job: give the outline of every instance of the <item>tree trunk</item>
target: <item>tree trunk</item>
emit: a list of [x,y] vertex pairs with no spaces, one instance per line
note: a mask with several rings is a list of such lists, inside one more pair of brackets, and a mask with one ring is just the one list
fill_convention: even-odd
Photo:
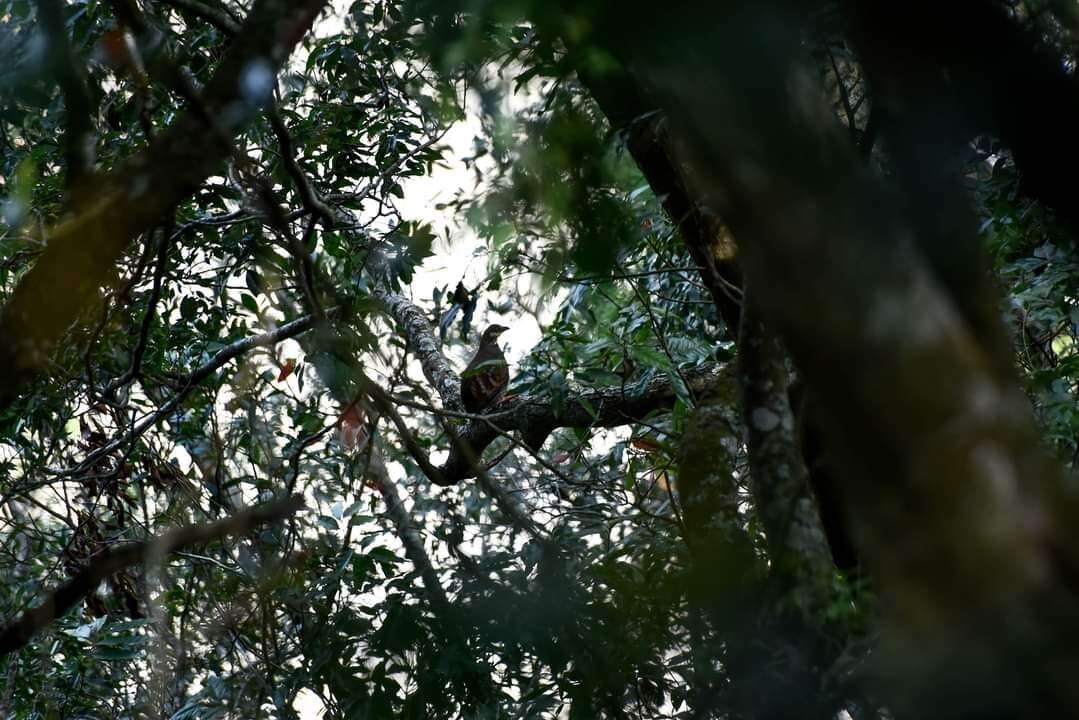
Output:
[[1071,644],[1079,635],[1075,498],[1065,494],[1062,473],[1041,454],[1026,399],[961,312],[914,240],[918,227],[858,159],[846,133],[825,104],[800,47],[804,23],[787,4],[766,2],[716,8],[676,3],[665,15],[625,8],[596,20],[600,44],[657,90],[657,106],[666,112],[681,162],[690,167],[738,237],[748,284],[761,289],[760,304],[824,407],[846,494],[865,531],[866,555],[878,581],[889,630],[879,662],[888,679],[879,686],[899,717],[975,717],[1076,716],[1078,662]]

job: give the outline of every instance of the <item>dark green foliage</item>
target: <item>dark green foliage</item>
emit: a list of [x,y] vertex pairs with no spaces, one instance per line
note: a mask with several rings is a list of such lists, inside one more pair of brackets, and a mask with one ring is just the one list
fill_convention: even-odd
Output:
[[[328,718],[575,718],[835,717],[841,709],[890,718],[866,665],[881,628],[871,571],[849,577],[831,568],[791,584],[763,521],[794,511],[758,508],[745,444],[746,426],[727,373],[711,392],[691,391],[685,373],[738,357],[732,322],[721,320],[695,256],[627,148],[631,125],[615,131],[579,79],[626,71],[612,50],[644,46],[666,58],[664,35],[619,36],[648,17],[613,18],[602,3],[363,1],[324,14],[272,87],[276,117],[263,112],[231,144],[205,183],[132,243],[36,380],[0,411],[0,623],[5,625],[111,546],[229,515],[240,507],[298,491],[309,511],[257,531],[128,568],[0,661],[0,708],[17,718],[298,718],[318,705]],[[0,301],[5,301],[41,254],[52,228],[80,212],[81,194],[161,137],[215,74],[249,2],[61,2],[72,55],[88,89],[94,154],[93,172],[74,183],[65,138],[74,111],[40,45],[38,14],[33,3],[0,0],[0,137]],[[959,164],[1003,302],[975,307],[1005,321],[1045,445],[1070,466],[1079,455],[1076,238],[1068,214],[1033,195],[1010,148],[986,133],[960,147]],[[513,346],[509,395],[534,398],[563,418],[590,391],[618,389],[624,396],[655,381],[669,382],[673,398],[610,429],[594,421],[556,430],[530,450],[530,437],[500,435],[484,453],[482,476],[442,490],[431,475],[466,425],[453,398],[424,378],[423,338],[384,311],[391,291],[410,299],[453,370],[461,371],[488,323],[539,329],[532,348]],[[865,173],[898,194],[913,193],[895,142],[878,144],[874,99],[841,4],[814,3],[801,43]],[[1074,63],[1069,9],[1010,2],[1008,11]],[[443,164],[468,170],[468,179],[437,207],[402,210]],[[670,146],[661,148],[696,212],[715,199]],[[688,3],[646,7],[659,25]],[[828,327],[810,298],[793,313]],[[134,48],[134,66],[108,59],[116,46]],[[462,278],[442,270],[461,256],[472,253]],[[826,185],[793,173],[811,200]],[[744,84],[758,77],[747,36]],[[471,148],[449,134],[463,125],[475,133]],[[940,231],[929,217],[914,225],[927,236]],[[894,418],[866,417],[865,426],[888,427]],[[948,245],[938,257],[968,256]],[[438,226],[448,210],[454,235]]]

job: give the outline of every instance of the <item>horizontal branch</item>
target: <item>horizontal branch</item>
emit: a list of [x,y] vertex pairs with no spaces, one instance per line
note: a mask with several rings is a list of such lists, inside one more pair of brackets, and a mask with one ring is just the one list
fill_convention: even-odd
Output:
[[231,36],[239,34],[242,30],[240,23],[231,16],[222,8],[217,8],[200,0],[165,0],[164,4],[171,6],[179,10],[188,12],[192,15],[210,23],[223,32]]
[[124,544],[102,553],[71,579],[52,592],[45,601],[24,613],[19,620],[0,631],[0,658],[26,645],[34,634],[64,614],[92,592],[104,580],[123,569],[144,562],[148,557],[163,556],[193,545],[203,544],[234,535],[244,534],[259,525],[281,519],[298,511],[303,505],[303,497],[295,495],[286,499],[267,503],[241,511],[213,523],[180,527],[152,539]]
[[[618,386],[591,391],[564,398],[560,411],[550,396],[526,396],[508,400],[496,406],[495,412],[483,418],[470,421],[459,433],[460,443],[454,443],[447,461],[439,472],[447,481],[456,482],[474,476],[474,463],[470,462],[462,447],[469,448],[477,456],[503,432],[517,431],[528,446],[535,450],[539,449],[553,430],[564,427],[617,427],[642,419],[653,412],[673,407],[677,396],[669,375],[657,375],[649,380],[624,387]],[[690,393],[705,393],[719,382],[735,382],[724,373],[724,366],[714,363],[708,363],[682,372]]]
[[[641,383],[595,390],[564,399],[559,410],[551,396],[525,396],[506,401],[495,407],[495,412],[481,417],[460,412],[460,380],[441,351],[425,312],[406,298],[396,293],[379,290],[374,295],[402,327],[409,342],[409,348],[420,362],[425,376],[441,397],[446,416],[468,418],[468,423],[458,432],[447,426],[452,439],[449,458],[442,468],[434,467],[415,443],[399,418],[398,425],[407,448],[429,479],[437,485],[451,485],[476,475],[483,450],[501,434],[518,431],[527,447],[538,451],[553,430],[562,427],[613,427],[627,424],[643,418],[651,412],[672,407],[677,397],[670,377],[662,375]],[[723,367],[714,363],[709,363],[682,373],[678,380],[684,381],[691,395],[704,392],[722,379]],[[383,392],[376,389],[371,397],[384,408],[390,401]]]

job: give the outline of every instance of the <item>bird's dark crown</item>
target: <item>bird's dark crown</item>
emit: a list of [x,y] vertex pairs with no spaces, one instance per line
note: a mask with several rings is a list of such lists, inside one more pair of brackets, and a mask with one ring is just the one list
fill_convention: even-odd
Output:
[[481,344],[489,344],[497,342],[498,338],[502,333],[507,331],[509,328],[501,325],[493,324],[486,328],[481,337]]

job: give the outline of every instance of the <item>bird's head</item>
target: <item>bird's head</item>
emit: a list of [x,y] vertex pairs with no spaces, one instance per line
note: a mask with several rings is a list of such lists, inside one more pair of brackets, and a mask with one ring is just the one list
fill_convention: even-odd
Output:
[[495,344],[502,333],[506,332],[509,328],[501,325],[493,324],[486,328],[481,337],[481,344],[486,345]]

